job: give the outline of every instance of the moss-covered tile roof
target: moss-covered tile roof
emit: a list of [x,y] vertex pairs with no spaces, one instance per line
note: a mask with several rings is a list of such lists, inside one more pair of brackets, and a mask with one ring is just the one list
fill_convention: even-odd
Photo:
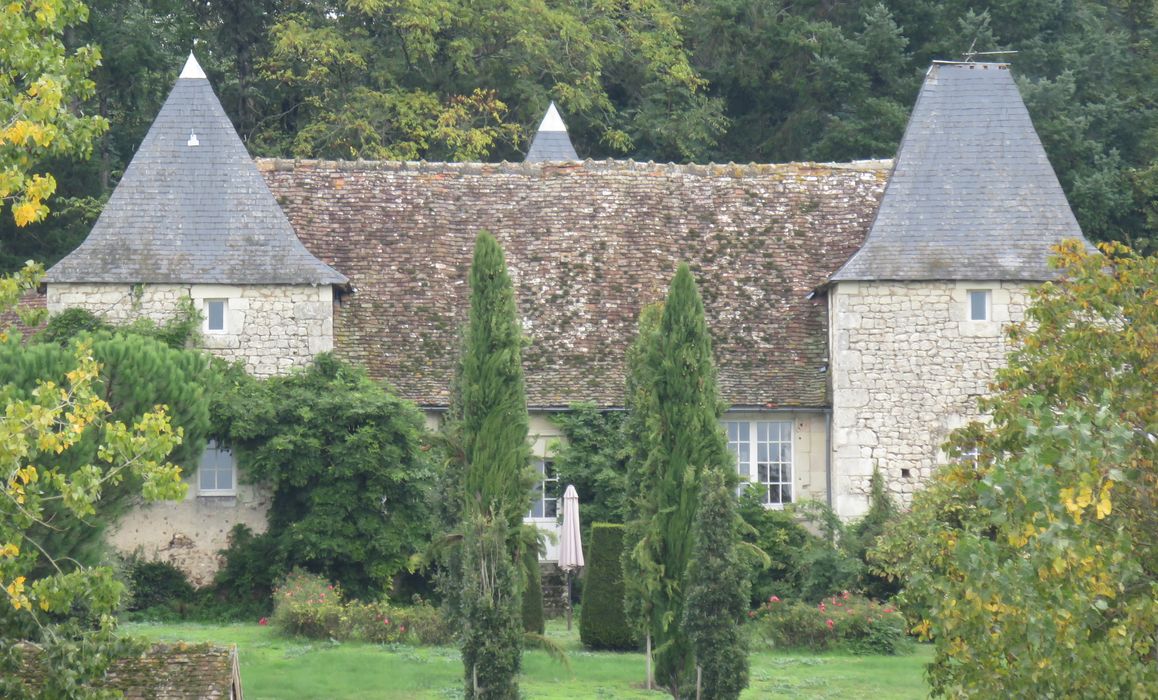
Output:
[[862,243],[885,186],[889,163],[750,165],[662,165],[620,161],[568,163],[469,164],[260,160],[258,166],[301,240],[312,253],[348,277],[356,292],[343,299],[335,317],[336,352],[392,384],[401,394],[427,407],[445,406],[468,301],[467,276],[475,235],[486,229],[504,246],[528,340],[524,355],[529,403],[535,407],[557,407],[584,400],[607,406],[623,405],[624,353],[632,338],[640,306],[661,299],[680,260],[689,262],[701,288],[714,341],[723,399],[735,406],[783,408],[828,406],[826,300],[809,294],[831,276]]
[[[138,657],[115,660],[101,683],[94,684],[99,688],[120,691],[127,700],[243,700],[236,647],[222,647],[209,644],[167,643],[153,645]],[[36,693],[40,688],[40,671],[35,647],[24,645],[24,660],[19,674],[28,689]]]

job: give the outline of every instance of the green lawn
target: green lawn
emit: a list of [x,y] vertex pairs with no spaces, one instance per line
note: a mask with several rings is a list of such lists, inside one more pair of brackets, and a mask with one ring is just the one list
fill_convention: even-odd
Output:
[[[428,699],[461,697],[461,662],[456,648],[387,647],[354,643],[339,644],[281,637],[273,628],[249,624],[215,626],[192,625],[125,624],[123,632],[159,641],[204,641],[238,645],[244,693],[249,700],[344,699]],[[922,668],[932,653],[924,646],[911,655],[902,657],[860,657],[834,654],[813,656],[759,652],[752,654],[752,681],[743,698],[833,698],[866,697],[875,700],[895,700],[927,697]],[[643,675],[643,655],[584,652],[574,631],[568,634],[559,623],[551,622],[548,632],[568,649],[570,668],[565,668],[539,651],[526,652],[521,688],[526,698],[611,698],[661,700],[665,695],[636,688]]]

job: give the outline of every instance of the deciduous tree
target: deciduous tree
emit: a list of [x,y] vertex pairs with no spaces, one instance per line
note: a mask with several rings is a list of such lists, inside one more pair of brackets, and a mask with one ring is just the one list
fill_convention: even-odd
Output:
[[936,642],[936,655],[929,671],[934,692],[941,695],[1015,695],[1103,697],[1148,696],[1158,692],[1154,631],[1158,624],[1158,553],[1152,536],[1158,526],[1158,402],[1155,392],[1158,372],[1158,257],[1142,258],[1119,246],[1103,246],[1104,255],[1090,254],[1075,242],[1062,246],[1058,257],[1066,276],[1035,291],[1024,321],[1009,330],[1013,348],[1007,367],[998,373],[995,396],[982,402],[993,422],[972,425],[954,434],[950,449],[962,457],[940,470],[930,487],[916,498],[907,521],[883,538],[875,556],[891,571],[907,577],[903,608],[918,616],[916,630]]

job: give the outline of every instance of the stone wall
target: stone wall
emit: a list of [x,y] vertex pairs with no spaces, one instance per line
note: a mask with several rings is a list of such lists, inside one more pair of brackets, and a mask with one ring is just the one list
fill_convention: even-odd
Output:
[[[250,286],[201,285],[53,284],[48,286],[47,301],[50,314],[74,307],[85,308],[113,323],[124,323],[143,317],[162,323],[172,318],[181,299],[189,298],[205,317],[207,300],[225,300],[224,329],[214,332],[203,326],[199,346],[224,359],[242,361],[250,374],[266,378],[309,363],[317,353],[333,349],[333,304],[331,286],[254,285]],[[136,552],[146,559],[168,561],[185,571],[196,585],[208,584],[219,567],[218,551],[228,546],[228,534],[235,524],[245,524],[256,533],[265,531],[270,495],[255,487],[238,484],[235,496],[198,496],[195,466],[185,470],[191,487],[185,501],[143,504],[126,515],[109,535],[109,543],[122,552]]]
[[167,501],[145,503],[129,511],[108,534],[107,540],[116,550],[140,556],[144,559],[169,562],[184,571],[196,587],[211,584],[214,574],[221,568],[218,551],[227,548],[229,531],[237,524],[245,524],[256,534],[266,532],[270,495],[263,489],[243,484],[238,486],[236,496],[198,496],[196,481],[191,472],[186,480],[190,487],[184,501],[171,502]]
[[85,308],[116,324],[143,317],[163,322],[171,318],[181,298],[190,298],[204,316],[207,299],[226,300],[225,327],[223,331],[203,330],[200,346],[229,361],[241,360],[252,375],[263,377],[284,373],[293,367],[308,364],[316,354],[333,349],[333,294],[330,286],[292,285],[264,285],[242,286],[206,285],[53,284],[48,287],[48,308],[51,314],[72,307]]
[[[868,484],[874,465],[880,468],[892,493],[906,506],[912,495],[945,458],[940,448],[951,431],[980,416],[976,406],[1008,350],[1003,325],[1022,319],[1028,290],[1026,284],[990,282],[839,282],[830,293],[831,340],[833,396],[833,456],[835,508],[845,518],[860,516],[867,510]],[[969,321],[968,291],[991,290],[990,321]]]

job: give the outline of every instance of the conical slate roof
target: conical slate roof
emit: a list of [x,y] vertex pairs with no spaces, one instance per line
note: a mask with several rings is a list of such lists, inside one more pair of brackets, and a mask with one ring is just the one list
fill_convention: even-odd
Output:
[[551,102],[545,115],[540,124],[525,158],[525,162],[570,161],[578,161],[579,158],[570,140],[566,126],[558,112],[555,103]]
[[300,242],[227,117],[197,61],[191,54],[181,75],[87,239],[47,273],[46,282],[260,284],[346,284],[346,278],[310,254]]
[[1082,238],[1082,233],[1035,131],[1007,64],[935,62],[929,71],[910,118],[883,199],[864,246],[832,277],[832,281],[875,280],[980,280],[1041,281],[1056,276],[1047,263],[1050,246],[1066,238]]

